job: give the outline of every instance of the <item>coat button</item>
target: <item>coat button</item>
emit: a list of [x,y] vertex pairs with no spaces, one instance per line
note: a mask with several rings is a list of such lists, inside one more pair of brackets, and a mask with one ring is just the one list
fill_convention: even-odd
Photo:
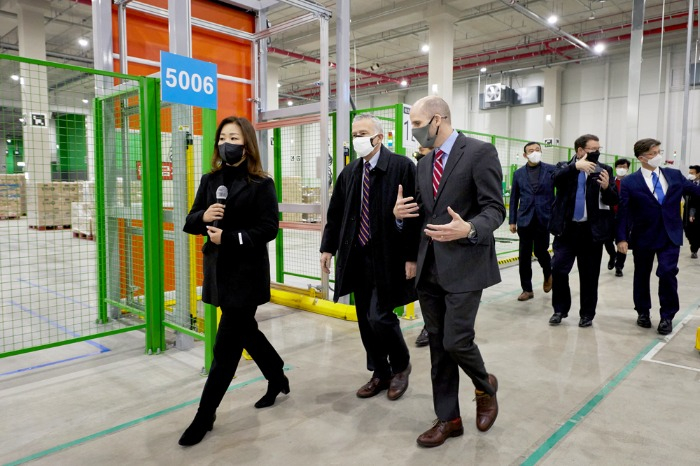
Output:
[[349,243],[346,239],[344,242],[345,245],[348,245]]
[[435,219],[437,218],[437,215],[433,215],[432,218]]

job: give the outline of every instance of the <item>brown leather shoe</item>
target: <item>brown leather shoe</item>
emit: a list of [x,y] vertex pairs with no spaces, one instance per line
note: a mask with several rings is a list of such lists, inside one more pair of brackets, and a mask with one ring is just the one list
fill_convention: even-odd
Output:
[[518,297],[517,300],[520,301],[524,301],[535,298],[534,297],[534,292],[523,291]]
[[394,375],[391,380],[389,388],[387,394],[388,399],[393,401],[401,397],[405,392],[408,387],[409,381],[409,376],[412,368],[410,362],[405,370]]
[[418,445],[429,448],[441,445],[450,437],[457,437],[463,435],[464,431],[461,418],[456,418],[455,420],[449,421],[442,421],[436,419],[432,427],[417,438]]
[[390,385],[391,379],[386,379],[372,378],[369,382],[362,386],[356,393],[357,397],[362,398],[369,398],[374,396],[378,394],[382,391],[388,389]]
[[543,286],[543,290],[545,293],[549,293],[551,291],[552,287],[552,275],[550,274],[548,278],[544,281]]
[[[475,397],[476,405],[476,425],[478,430],[484,432],[488,431],[496,420],[498,413],[498,406],[496,393],[492,396],[485,393],[480,395],[478,393]],[[495,376],[491,374],[488,375],[489,382],[493,387],[496,392],[498,389],[498,382]]]

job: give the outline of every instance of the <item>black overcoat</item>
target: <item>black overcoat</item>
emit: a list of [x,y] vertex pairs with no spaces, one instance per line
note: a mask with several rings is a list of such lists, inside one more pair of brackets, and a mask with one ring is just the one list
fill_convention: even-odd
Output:
[[[267,243],[276,238],[279,224],[278,203],[274,183],[270,177],[249,179],[239,176],[231,180],[223,219],[219,221],[219,227],[223,230],[221,244],[218,246],[210,241],[206,242],[202,250],[204,257],[202,300],[206,303],[219,306],[223,309],[234,307],[253,306],[264,304],[270,300],[270,270]],[[204,213],[210,205],[216,203],[216,189],[225,183],[223,174],[220,170],[203,176],[193,205],[187,217],[183,231],[196,235],[207,235],[206,225],[212,225],[203,221]]]
[[[382,145],[377,165],[370,173],[370,229],[375,279],[376,279],[379,304],[383,307],[397,307],[417,300],[413,279],[407,280],[405,276],[405,262],[416,261],[419,223],[414,220],[405,220],[402,229],[398,227],[393,212],[397,197],[399,183],[403,186],[404,197],[413,196],[415,187],[415,164],[410,158],[393,153]],[[334,301],[354,291],[354,274],[365,273],[360,267],[355,267],[352,260],[353,245],[357,239],[360,224],[361,190],[364,159],[358,158],[343,169],[336,182],[330,202],[320,250],[336,256],[336,267]]]

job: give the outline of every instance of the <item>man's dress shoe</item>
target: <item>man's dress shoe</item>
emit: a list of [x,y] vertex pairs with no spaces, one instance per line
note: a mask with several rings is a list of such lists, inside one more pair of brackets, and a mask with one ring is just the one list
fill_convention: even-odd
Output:
[[524,291],[518,296],[517,300],[520,301],[524,301],[529,300],[534,298],[534,292],[530,291]]
[[411,372],[411,364],[409,363],[407,367],[404,371],[395,374],[391,380],[389,388],[387,394],[388,400],[396,400],[402,396],[405,392],[408,386],[409,382],[409,376]]
[[431,428],[422,434],[417,439],[418,445],[429,448],[441,445],[450,437],[457,437],[463,435],[464,431],[461,418],[456,418],[455,420],[449,421],[441,421],[437,419]]
[[671,319],[661,319],[657,329],[657,332],[662,335],[667,335],[671,333],[673,328]]
[[579,322],[578,326],[583,328],[592,326],[593,318],[591,317],[581,317]]
[[560,313],[554,313],[549,320],[549,324],[552,325],[557,325],[561,323],[562,319],[567,317],[569,315],[564,315]]
[[651,328],[652,324],[651,325],[650,315],[646,315],[642,314],[644,315],[639,315],[636,322],[637,325],[643,328]]
[[391,379],[382,379],[373,377],[370,381],[361,387],[356,393],[357,397],[362,398],[368,398],[372,397],[376,395],[382,391],[388,389],[390,385]]
[[[496,420],[498,413],[498,405],[496,393],[489,395],[485,393],[483,394],[477,394],[475,398],[476,404],[476,425],[478,430],[484,432],[488,431]],[[488,375],[489,382],[493,387],[496,392],[498,389],[498,382],[496,378],[492,373]]]

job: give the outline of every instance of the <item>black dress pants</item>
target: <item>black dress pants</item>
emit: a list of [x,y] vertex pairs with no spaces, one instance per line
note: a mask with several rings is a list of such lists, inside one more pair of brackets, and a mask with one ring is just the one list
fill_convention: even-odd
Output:
[[432,245],[430,245],[427,252],[420,281],[417,288],[421,309],[429,336],[431,359],[431,373],[434,407],[437,417],[442,421],[448,421],[460,416],[459,399],[459,369],[463,370],[471,379],[476,389],[484,391],[491,395],[495,394],[494,387],[489,383],[488,374],[478,347],[474,341],[475,335],[474,325],[479,306],[482,290],[463,293],[449,293],[440,286]]
[[532,262],[531,257],[534,249],[534,254],[542,268],[544,279],[545,280],[551,275],[551,258],[548,251],[550,240],[550,235],[546,227],[541,224],[535,217],[528,226],[516,228],[519,238],[519,272],[522,291],[532,292]]
[[267,380],[273,382],[281,380],[284,375],[283,368],[284,362],[271,344],[259,329],[255,316],[257,306],[223,309],[214,347],[214,356],[210,372],[204,387],[199,407],[200,414],[213,415],[221,402],[234,376],[244,348],[246,349]]
[[354,296],[359,328],[362,342],[367,354],[367,369],[373,372],[373,378],[388,379],[394,374],[405,370],[408,366],[410,358],[409,351],[400,327],[398,316],[393,312],[393,308],[379,302],[378,292],[372,255],[372,241],[364,246],[356,245],[353,254]]
[[615,240],[611,239],[604,243],[605,249],[608,255],[612,258],[614,258],[614,268],[617,270],[623,270],[627,255],[619,252],[617,252]]
[[598,285],[602,255],[603,243],[592,241],[590,226],[588,222],[575,222],[571,221],[567,224],[564,234],[555,238],[553,242],[553,249],[554,253],[552,263],[553,289],[552,303],[554,312],[567,316],[572,303],[569,281],[569,274],[576,259],[579,274],[580,292],[580,317],[594,318],[598,299]]

